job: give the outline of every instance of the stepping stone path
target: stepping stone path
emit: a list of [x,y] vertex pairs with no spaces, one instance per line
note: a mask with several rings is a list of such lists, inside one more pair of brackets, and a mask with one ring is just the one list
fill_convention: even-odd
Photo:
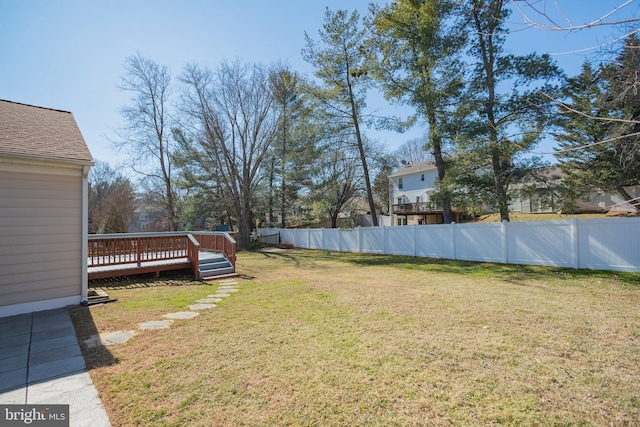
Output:
[[190,305],[189,308],[191,310],[203,310],[210,309],[216,307],[216,305],[214,304],[196,304],[194,305]]
[[110,332],[102,333],[98,335],[94,335],[83,341],[89,347],[107,346],[111,345],[118,344],[125,342],[135,335],[135,331],[118,331],[114,332]]
[[169,328],[169,327],[173,321],[171,320],[159,320],[155,321],[151,321],[140,323],[139,326],[142,329],[158,329]]
[[195,317],[199,315],[199,313],[191,312],[178,312],[174,313],[171,313],[163,315],[163,317],[171,319],[190,319]]
[[[208,295],[206,298],[196,300],[197,304],[189,306],[190,311],[171,313],[162,316],[168,320],[154,320],[141,323],[138,325],[140,329],[145,330],[163,329],[168,328],[173,323],[173,319],[191,319],[199,315],[197,311],[209,309],[216,307],[214,303],[221,302],[223,298],[231,296],[231,293],[240,291],[236,286],[239,282],[231,279],[227,279],[219,282],[217,293]],[[89,347],[105,346],[118,344],[126,342],[137,333],[134,331],[117,331],[102,333],[98,335],[94,335],[83,341]]]

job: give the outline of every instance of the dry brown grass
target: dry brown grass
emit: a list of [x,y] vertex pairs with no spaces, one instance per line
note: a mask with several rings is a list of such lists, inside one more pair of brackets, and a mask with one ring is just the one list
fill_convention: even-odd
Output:
[[[466,263],[398,257],[331,253],[316,251],[282,250],[238,254],[241,290],[193,320],[176,321],[169,330],[141,331],[128,343],[97,350],[83,349],[94,381],[114,426],[145,425],[196,426],[367,425],[401,426],[450,425],[637,425],[640,418],[640,276],[545,268]],[[96,331],[136,329],[139,322],[158,319],[164,313],[183,310],[193,301],[215,291],[217,285],[186,281],[183,286],[163,286],[108,289],[120,301],[72,313],[80,338]]]

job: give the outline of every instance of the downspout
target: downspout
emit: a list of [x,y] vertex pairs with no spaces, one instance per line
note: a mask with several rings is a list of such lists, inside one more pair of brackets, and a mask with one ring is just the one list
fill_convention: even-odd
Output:
[[82,211],[81,240],[81,293],[81,303],[88,303],[88,177],[90,166],[88,165],[84,165],[82,171]]

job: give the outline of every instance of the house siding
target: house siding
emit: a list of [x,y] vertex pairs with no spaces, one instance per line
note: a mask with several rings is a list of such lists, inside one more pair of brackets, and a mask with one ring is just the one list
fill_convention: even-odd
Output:
[[[428,202],[432,201],[432,196],[434,192],[437,179],[437,170],[432,162],[424,162],[422,163],[405,166],[389,177],[390,181],[389,184],[390,204],[389,209],[391,213],[391,217],[390,221],[391,225],[408,225],[417,224],[422,221],[426,224],[433,224],[441,222],[441,218],[437,215],[427,215],[427,217],[420,215],[396,215],[392,213],[394,204],[409,203]],[[400,180],[402,180],[402,188],[400,188]]]
[[80,303],[82,296],[82,236],[82,199],[83,173],[81,168],[22,165],[0,162],[0,260],[0,317],[4,311],[10,313],[10,306],[27,304],[47,301],[57,301],[63,305],[71,302]]

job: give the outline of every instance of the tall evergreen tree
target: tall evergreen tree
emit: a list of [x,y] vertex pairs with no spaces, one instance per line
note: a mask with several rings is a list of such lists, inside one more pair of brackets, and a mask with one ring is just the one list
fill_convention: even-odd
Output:
[[479,177],[477,183],[487,182],[480,177],[490,170],[493,190],[493,199],[499,211],[501,220],[509,221],[509,187],[515,175],[522,175],[518,162],[521,156],[536,145],[542,137],[551,117],[551,103],[543,94],[556,94],[553,85],[562,74],[547,55],[530,54],[519,56],[508,53],[503,46],[508,33],[504,25],[509,13],[504,0],[469,0],[465,5],[465,14],[468,18],[468,27],[470,31],[468,54],[472,61],[471,77],[467,85],[467,92],[458,112],[461,119],[459,140],[477,161],[472,167],[475,175]]
[[638,92],[638,82],[637,71],[640,67],[640,56],[637,36],[632,35],[626,41],[616,60],[595,69],[589,63],[585,63],[580,74],[573,78],[568,79],[564,87],[564,103],[559,106],[560,117],[559,124],[561,131],[555,135],[561,145],[557,156],[561,161],[563,169],[576,184],[586,192],[593,188],[603,191],[616,191],[636,209],[640,208],[640,202],[632,198],[624,187],[640,184],[640,96]]
[[397,0],[379,10],[372,8],[372,18],[376,31],[371,45],[372,53],[376,53],[372,67],[386,97],[413,106],[418,116],[428,124],[428,132],[425,147],[431,151],[437,168],[440,185],[440,196],[443,203],[443,215],[445,224],[452,221],[450,193],[445,184],[446,162],[442,147],[446,139],[452,140],[447,123],[456,99],[461,92],[463,79],[460,54],[464,45],[464,33],[455,18],[460,15],[459,2],[446,0]]
[[344,10],[332,12],[327,8],[323,28],[319,31],[320,43],[316,42],[306,33],[306,46],[303,52],[303,58],[315,67],[315,74],[323,84],[315,89],[314,94],[330,120],[326,125],[335,134],[344,135],[343,141],[352,141],[360,159],[361,172],[365,182],[367,199],[374,226],[378,225],[372,186],[369,169],[369,161],[365,146],[363,129],[366,119],[364,110],[366,106],[365,99],[367,90],[371,84],[371,79],[365,66],[367,31],[361,26],[359,14],[355,11],[350,14]]
[[[309,103],[305,90],[306,84],[299,74],[282,65],[278,65],[270,73],[270,83],[275,105],[279,112],[277,141],[273,146],[271,151],[272,161],[272,176],[270,180],[270,188],[274,188],[273,180],[279,176],[279,196],[280,226],[286,229],[287,221],[287,213],[292,209],[298,197],[298,192],[305,177],[304,167],[309,161],[309,157],[313,147],[315,138],[309,136]],[[273,191],[271,189],[269,206],[273,204],[271,200]],[[273,208],[269,208],[269,217]]]

